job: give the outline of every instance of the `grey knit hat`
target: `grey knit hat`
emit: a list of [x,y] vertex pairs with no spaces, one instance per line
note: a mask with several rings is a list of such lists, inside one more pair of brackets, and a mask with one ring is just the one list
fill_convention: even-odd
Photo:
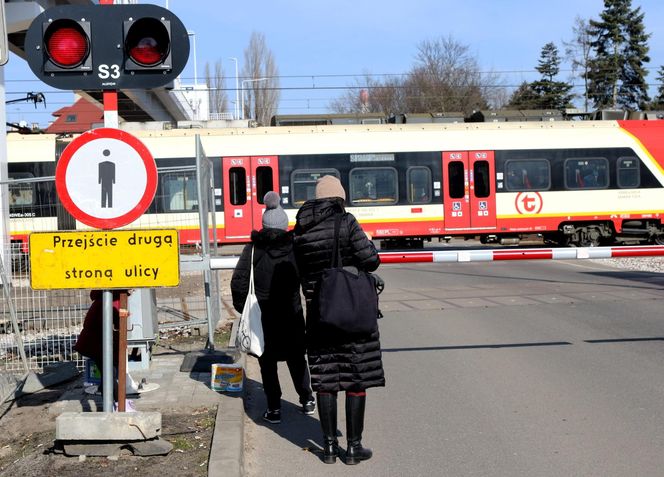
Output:
[[284,210],[280,205],[280,197],[275,191],[268,191],[264,197],[264,202],[266,209],[263,214],[262,221],[263,228],[270,228],[286,230],[288,229],[288,217]]

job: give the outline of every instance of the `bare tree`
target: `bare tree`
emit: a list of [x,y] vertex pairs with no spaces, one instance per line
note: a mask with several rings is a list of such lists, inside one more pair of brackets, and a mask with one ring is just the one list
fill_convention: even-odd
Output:
[[389,114],[407,113],[460,112],[468,113],[478,109],[486,109],[490,106],[499,107],[507,100],[504,88],[498,75],[493,73],[482,73],[479,69],[477,61],[469,52],[468,46],[458,43],[451,37],[422,41],[417,48],[416,63],[403,79],[399,77],[390,77],[382,82],[373,78],[369,75],[365,75],[364,86],[357,85],[330,104],[331,109],[337,112],[360,112],[364,106],[360,100],[358,88],[365,87],[369,92],[368,112],[383,112]]
[[209,113],[222,113],[227,111],[228,103],[228,99],[224,89],[225,75],[223,70],[221,61],[217,60],[214,65],[214,74],[211,74],[209,62],[206,62],[205,71],[206,82],[209,93]]
[[[336,113],[357,113],[361,112],[376,113],[378,112],[383,113],[387,116],[400,113],[404,111],[403,81],[398,77],[392,77],[388,78],[382,82],[366,72],[363,80],[356,80],[356,85],[350,88],[340,97],[331,101],[329,108]],[[366,104],[361,97],[361,91],[366,90],[368,98]]]
[[483,79],[476,58],[470,55],[468,46],[460,43],[449,36],[433,40],[422,41],[417,47],[416,64],[412,70],[406,83],[406,101],[409,112],[440,112],[461,111],[465,113],[469,113],[477,109],[487,109],[486,89],[492,85],[483,84]]
[[243,114],[247,117],[255,118],[260,125],[269,125],[271,118],[277,110],[280,95],[279,86],[278,70],[273,54],[267,46],[265,37],[262,33],[252,32],[248,47],[244,50],[243,85],[248,85],[242,89],[246,95]]
[[574,24],[572,29],[573,37],[571,41],[563,43],[565,47],[565,58],[571,62],[573,77],[581,77],[584,82],[584,91],[583,95],[584,101],[584,111],[588,111],[589,102],[588,93],[588,76],[592,49],[591,45],[592,39],[589,30],[589,26],[587,21],[578,15],[574,20]]

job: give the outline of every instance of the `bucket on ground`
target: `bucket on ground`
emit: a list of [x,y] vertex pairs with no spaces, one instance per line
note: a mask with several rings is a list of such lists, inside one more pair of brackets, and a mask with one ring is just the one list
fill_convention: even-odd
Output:
[[233,392],[237,392],[242,391],[243,385],[243,367],[239,364],[212,364],[211,369],[211,388],[216,391]]

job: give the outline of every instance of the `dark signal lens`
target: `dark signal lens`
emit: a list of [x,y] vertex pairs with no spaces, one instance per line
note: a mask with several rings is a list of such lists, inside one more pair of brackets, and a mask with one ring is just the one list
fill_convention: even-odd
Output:
[[130,57],[136,62],[141,65],[148,66],[153,66],[161,62],[164,56],[164,52],[155,39],[151,37],[147,37],[139,40],[137,44],[129,51]]
[[162,63],[168,55],[170,46],[170,36],[168,31],[164,24],[155,18],[142,18],[133,23],[126,36],[125,43],[125,47],[130,59],[135,63],[141,66],[148,67],[156,66]]
[[52,62],[58,66],[64,68],[73,68],[82,64],[88,56],[89,50],[89,39],[81,27],[76,23],[72,21],[65,21],[61,22],[54,22],[47,31],[45,40],[47,53]]

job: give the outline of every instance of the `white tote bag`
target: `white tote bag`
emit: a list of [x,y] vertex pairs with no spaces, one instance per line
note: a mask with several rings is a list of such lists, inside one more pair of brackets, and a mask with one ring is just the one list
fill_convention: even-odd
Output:
[[238,328],[237,337],[237,345],[240,350],[256,357],[260,357],[263,353],[264,349],[264,338],[261,317],[261,310],[257,298],[255,294],[253,262],[254,250],[252,246],[249,288]]

